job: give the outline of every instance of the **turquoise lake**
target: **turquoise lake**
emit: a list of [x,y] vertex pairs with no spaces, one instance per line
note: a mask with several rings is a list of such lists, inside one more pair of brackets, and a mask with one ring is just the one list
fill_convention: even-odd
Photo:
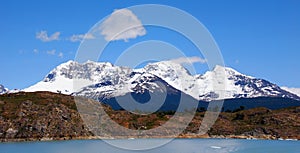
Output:
[[[38,142],[29,142],[7,143],[0,143],[0,153],[111,153],[129,153],[134,152],[157,153],[224,153],[300,153],[300,141],[290,141],[268,140],[251,140],[229,139],[175,139],[162,146],[153,149],[136,151],[132,150],[121,149],[113,146],[104,141],[100,140],[80,140],[60,141]],[[160,141],[165,139],[136,139],[132,140],[108,140],[127,146],[137,146],[142,144],[140,143],[147,144],[160,143]]]

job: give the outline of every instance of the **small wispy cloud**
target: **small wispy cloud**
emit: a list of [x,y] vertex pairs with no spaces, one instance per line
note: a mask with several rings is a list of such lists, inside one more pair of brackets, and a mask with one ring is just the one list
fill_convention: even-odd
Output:
[[110,41],[121,40],[128,41],[128,39],[135,38],[139,36],[142,36],[146,34],[146,31],[141,22],[138,18],[133,12],[128,9],[120,9],[114,11],[100,26],[101,33],[105,38],[106,41]]
[[37,53],[38,55],[39,51],[38,49],[34,49],[33,51],[36,55]]
[[61,51],[58,55],[58,57],[63,58],[64,55]]
[[56,50],[55,49],[51,49],[53,50],[49,50],[45,52],[49,55],[55,55],[56,54]]
[[44,42],[48,42],[56,40],[59,40],[60,32],[56,32],[49,36],[48,35],[47,31],[39,31],[41,32],[37,32],[36,35],[36,39],[38,39]]
[[25,52],[25,50],[21,50],[23,49],[19,50],[19,54],[24,54]]
[[68,40],[70,40],[72,42],[78,42],[83,40],[84,39],[95,39],[95,36],[90,33],[86,34],[75,34],[71,36]]
[[33,52],[37,54],[39,53],[43,53],[51,56],[56,56],[60,58],[63,58],[64,57],[64,53],[62,52],[57,52],[57,50],[55,49],[43,51],[37,50],[39,49],[34,49]]
[[195,56],[191,57],[181,57],[176,59],[168,60],[178,64],[185,64],[200,63],[206,63],[207,61],[208,60]]

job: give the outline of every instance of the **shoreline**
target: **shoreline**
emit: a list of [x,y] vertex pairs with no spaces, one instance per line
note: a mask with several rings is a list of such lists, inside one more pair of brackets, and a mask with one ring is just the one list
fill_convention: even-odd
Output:
[[48,137],[42,138],[28,138],[8,139],[4,139],[0,140],[0,143],[5,143],[24,142],[42,142],[61,141],[80,140],[120,140],[149,139],[209,139],[235,139],[254,140],[267,140],[286,141],[299,141],[300,139],[288,138],[277,138],[274,136],[269,135],[257,136],[234,135],[228,135],[224,136],[214,135],[210,136],[206,135],[197,136],[199,135],[185,135],[183,136],[179,136],[175,137],[169,136],[171,137],[165,136],[163,137],[159,136],[155,137],[113,137],[115,138],[109,137],[90,136],[84,137],[71,137],[51,138],[46,138]]

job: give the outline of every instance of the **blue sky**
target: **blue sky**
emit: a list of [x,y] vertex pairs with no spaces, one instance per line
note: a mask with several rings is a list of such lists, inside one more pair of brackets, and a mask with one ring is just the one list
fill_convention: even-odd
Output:
[[[39,81],[51,70],[61,63],[70,60],[74,59],[78,47],[80,42],[71,42],[69,38],[73,35],[85,34],[93,25],[106,16],[111,14],[116,9],[120,9],[140,4],[161,4],[176,7],[189,13],[203,23],[213,36],[217,43],[222,53],[226,65],[246,74],[260,78],[266,79],[281,86],[300,87],[300,42],[300,1],[294,0],[261,1],[257,0],[247,1],[234,0],[224,1],[181,1],[177,0],[167,1],[149,0],[139,1],[129,0],[125,2],[124,1],[92,0],[87,2],[83,1],[58,1],[54,0],[42,1],[35,0],[29,1],[22,1],[13,0],[9,1],[3,1],[0,6],[0,16],[1,20],[0,29],[0,53],[1,57],[0,76],[0,83],[11,89],[17,88],[21,89],[29,86]],[[187,54],[193,56],[192,51],[194,47],[186,47],[187,43],[177,43],[180,41],[175,39],[177,34],[162,29],[158,30],[153,27],[145,27],[147,31],[146,35],[133,39],[129,39],[129,42],[119,41],[110,43],[108,54],[100,60],[111,61],[113,57],[117,56],[124,47],[137,43],[142,40],[159,39],[171,43],[177,47],[188,50]],[[50,40],[46,40],[42,41],[36,38],[41,31],[46,31]],[[59,31],[59,37],[51,36]],[[199,73],[203,72],[199,69]],[[123,43],[123,45],[117,43]]]

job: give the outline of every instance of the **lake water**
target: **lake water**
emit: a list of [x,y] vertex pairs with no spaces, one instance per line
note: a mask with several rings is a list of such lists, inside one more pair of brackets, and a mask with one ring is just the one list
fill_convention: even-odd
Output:
[[[40,142],[29,142],[7,143],[0,143],[0,153],[111,153],[129,153],[134,152],[157,153],[159,152],[164,153],[300,153],[300,141],[290,141],[268,140],[250,140],[228,139],[175,139],[167,144],[157,148],[144,151],[133,151],[117,148],[101,140],[82,140],[62,141]],[[142,142],[143,144],[152,143],[159,143],[162,139],[135,139],[133,140],[109,140],[125,145],[138,145]]]

